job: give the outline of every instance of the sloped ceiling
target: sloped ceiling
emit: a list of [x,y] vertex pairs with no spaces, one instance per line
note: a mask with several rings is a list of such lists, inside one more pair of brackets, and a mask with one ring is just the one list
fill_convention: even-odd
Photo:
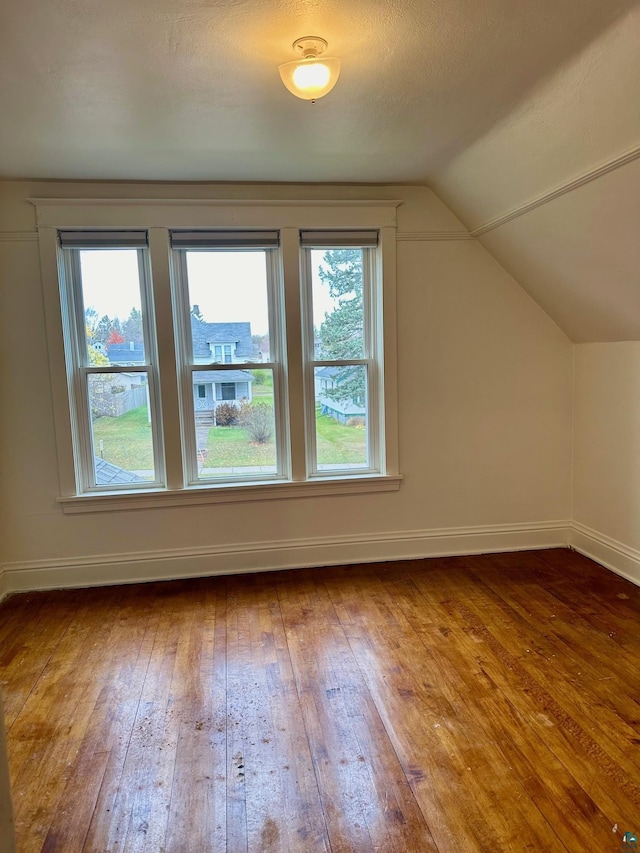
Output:
[[637,5],[535,89],[515,109],[432,178],[432,187],[454,209],[463,222],[575,341],[640,340],[640,9]]
[[[177,0],[26,0],[6,6],[0,40],[0,176],[7,178],[408,183],[429,184],[574,340],[610,340],[640,337],[637,234],[640,222],[637,154],[640,149],[640,0],[538,0],[534,3],[390,0]],[[290,96],[279,82],[276,65],[293,57],[291,43],[299,36],[318,33],[329,41],[330,53],[343,58],[343,74],[334,92],[314,106]]]

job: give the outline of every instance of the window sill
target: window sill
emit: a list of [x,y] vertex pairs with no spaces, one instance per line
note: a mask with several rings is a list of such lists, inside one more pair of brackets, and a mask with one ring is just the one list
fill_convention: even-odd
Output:
[[273,482],[231,486],[227,483],[216,486],[198,486],[177,490],[163,490],[105,492],[76,496],[64,496],[57,499],[66,514],[119,511],[163,507],[176,507],[310,497],[349,495],[398,491],[403,475],[365,475],[357,477],[344,477],[326,478],[301,482]]

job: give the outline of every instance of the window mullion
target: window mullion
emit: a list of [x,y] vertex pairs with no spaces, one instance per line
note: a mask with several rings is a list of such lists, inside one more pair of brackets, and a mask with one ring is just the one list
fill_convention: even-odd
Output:
[[178,379],[176,362],[169,252],[169,239],[167,230],[163,228],[150,228],[149,233],[149,253],[153,283],[155,322],[157,336],[160,409],[163,429],[165,455],[166,481],[168,489],[180,489],[184,487],[184,479],[181,443],[180,412],[178,398]]
[[291,474],[290,440],[288,390],[286,386],[287,364],[287,355],[285,342],[286,330],[284,315],[284,298],[283,269],[280,252],[272,249],[267,254],[268,323],[270,332],[270,363],[261,363],[261,368],[272,370],[274,398],[274,416],[276,424],[276,439],[277,445],[276,454],[278,475],[289,479]]
[[197,455],[197,445],[193,399],[192,373],[196,369],[190,324],[190,303],[187,264],[187,255],[185,250],[172,250],[171,259],[171,266],[173,289],[173,308],[175,316],[176,342],[176,353],[178,369],[179,412],[181,424],[182,460],[185,484],[190,486],[198,482]]
[[305,439],[306,451],[306,470],[308,474],[316,472],[317,466],[316,418],[315,389],[315,343],[313,315],[311,252],[307,250],[300,250],[301,278],[302,345],[303,357],[303,371],[305,391],[304,397],[306,433]]
[[286,375],[287,395],[289,407],[289,434],[291,458],[291,478],[295,481],[305,480],[307,475],[305,428],[305,387],[303,371],[303,364],[301,322],[301,289],[299,233],[298,228],[282,228],[281,233],[281,247],[284,283],[284,300],[285,304],[284,319],[286,331],[287,363]]
[[378,291],[378,283],[375,277],[376,267],[373,249],[365,249],[363,253],[363,311],[365,354],[369,359],[366,384],[367,392],[366,404],[367,416],[369,466],[380,471],[384,465],[381,442],[381,421],[382,415],[380,407],[380,374],[378,369],[380,349],[378,340],[380,327],[379,319],[377,312],[380,301]]
[[71,364],[72,362],[72,385],[70,396],[73,401],[75,413],[76,433],[77,478],[79,490],[83,492],[96,486],[93,456],[93,442],[89,402],[88,377],[85,370],[89,363],[88,352],[85,337],[85,309],[82,288],[80,256],[78,251],[67,251],[65,256],[68,273],[68,296],[73,319],[69,325]]
[[83,368],[78,368],[74,375],[73,386],[73,394],[75,401],[75,411],[78,433],[78,454],[80,463],[78,475],[80,490],[84,492],[91,488],[95,488],[96,481],[93,457],[93,441],[89,403],[88,375]]
[[377,250],[378,260],[374,285],[378,294],[378,328],[382,328],[382,334],[378,336],[375,356],[380,374],[379,378],[381,417],[380,443],[382,456],[382,473],[394,475],[399,473],[398,439],[397,346],[396,279],[396,229],[388,226],[380,229],[380,244]]

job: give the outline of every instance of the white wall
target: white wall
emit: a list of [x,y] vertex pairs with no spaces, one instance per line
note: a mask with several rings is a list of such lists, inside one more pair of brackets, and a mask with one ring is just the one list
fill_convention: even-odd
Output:
[[[466,236],[459,222],[434,195],[424,188],[374,187],[211,186],[6,183],[0,187],[0,254],[3,282],[0,322],[2,405],[0,415],[3,455],[1,508],[5,526],[2,543],[6,587],[16,588],[206,572],[552,544],[566,540],[559,528],[570,515],[572,348],[566,336],[475,240],[451,238],[451,231]],[[248,197],[403,198],[398,214],[398,305],[400,460],[405,479],[398,493],[65,516],[57,503],[58,484],[40,276],[33,207],[25,201],[30,196],[98,197]]]
[[575,347],[574,480],[573,496],[576,545],[615,570],[640,583],[640,342],[580,344]]

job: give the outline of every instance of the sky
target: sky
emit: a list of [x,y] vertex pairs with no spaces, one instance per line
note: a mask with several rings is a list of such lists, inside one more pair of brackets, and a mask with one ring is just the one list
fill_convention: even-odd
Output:
[[[198,304],[205,322],[250,322],[252,334],[266,334],[268,329],[265,255],[260,251],[233,252],[229,251],[207,252],[196,251],[187,253],[190,305]],[[129,316],[132,307],[141,308],[136,250],[88,250],[80,252],[85,309],[92,306],[98,312],[98,319],[105,315],[123,320]],[[312,255],[314,270],[314,323],[317,327],[322,323],[325,313],[333,310],[337,304],[318,280],[317,269],[322,253],[313,251]]]

